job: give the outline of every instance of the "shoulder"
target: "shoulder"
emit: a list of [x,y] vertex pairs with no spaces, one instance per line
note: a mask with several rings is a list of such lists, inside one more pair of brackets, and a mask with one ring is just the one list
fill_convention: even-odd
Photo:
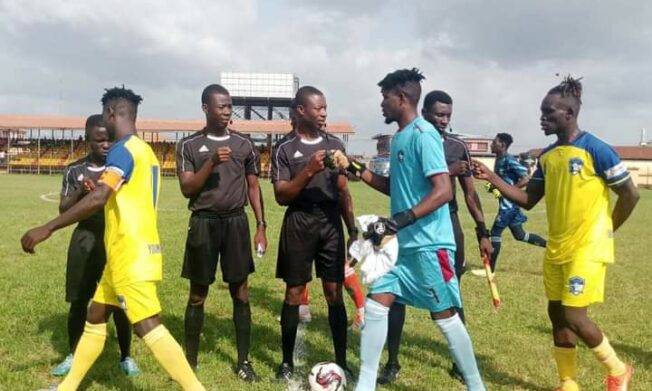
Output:
[[294,132],[290,132],[282,137],[282,138],[275,143],[274,147],[277,151],[279,150],[290,143],[296,139],[296,135]]
[[67,165],[65,169],[66,172],[68,172],[85,167],[88,163],[88,156],[86,156],[82,158]]
[[239,132],[234,130],[229,129],[229,134],[233,137],[234,141],[242,143],[249,147],[254,148],[254,143],[250,136]]
[[332,149],[336,149],[338,148],[343,150],[345,149],[345,145],[343,141],[338,137],[333,134],[325,132],[323,132],[322,136],[327,142],[327,148]]
[[591,151],[599,151],[607,149],[611,150],[612,148],[609,144],[593,134],[588,132],[583,132],[577,139],[573,144],[578,147]]
[[197,132],[187,136],[181,139],[177,142],[177,147],[182,146],[188,143],[198,139],[203,136],[203,132],[201,131],[197,131]]
[[419,117],[412,122],[412,127],[417,134],[422,134],[435,133],[440,139],[441,137],[432,124],[427,121],[423,118]]

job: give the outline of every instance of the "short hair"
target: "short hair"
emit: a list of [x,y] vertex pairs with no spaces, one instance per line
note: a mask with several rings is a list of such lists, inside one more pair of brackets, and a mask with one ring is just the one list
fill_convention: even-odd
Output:
[[411,103],[416,107],[420,98],[421,92],[421,87],[420,82],[425,79],[425,76],[420,72],[418,68],[413,68],[411,69],[401,69],[388,74],[378,83],[382,90],[388,91],[393,89],[397,89],[405,95]]
[[431,108],[436,102],[438,102],[449,105],[453,103],[452,99],[449,94],[443,91],[439,90],[435,90],[430,92],[426,95],[424,99],[423,108],[427,110]]
[[218,84],[211,84],[206,86],[203,91],[201,96],[201,100],[202,104],[208,104],[210,101],[210,95],[217,94],[230,96],[229,91],[224,87]]
[[85,138],[88,140],[90,137],[91,130],[96,127],[104,127],[103,118],[104,117],[100,114],[95,114],[88,117],[85,124]]
[[579,112],[579,110],[582,103],[581,97],[582,95],[582,82],[581,84],[582,77],[575,79],[571,75],[567,75],[561,83],[549,90],[548,94],[557,94],[564,98],[570,98],[569,106],[573,111],[576,116]]
[[506,133],[498,133],[496,136],[496,138],[500,141],[505,144],[506,148],[510,148],[509,147],[513,142],[513,138],[510,134]]
[[315,95],[324,96],[323,92],[315,87],[311,86],[301,86],[297,91],[293,102],[295,110],[298,105],[305,105],[306,99],[310,96]]
[[109,105],[116,101],[124,101],[127,103],[134,121],[136,116],[138,105],[142,102],[143,98],[139,95],[136,94],[130,89],[125,88],[124,85],[121,87],[116,87],[109,89],[105,89],[105,92],[101,99],[101,103],[105,106]]

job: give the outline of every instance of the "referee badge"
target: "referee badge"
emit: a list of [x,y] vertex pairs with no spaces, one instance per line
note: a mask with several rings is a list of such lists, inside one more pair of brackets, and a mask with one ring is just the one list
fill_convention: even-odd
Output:
[[576,276],[569,278],[569,291],[571,294],[576,296],[580,295],[584,292],[585,284],[585,279],[582,278],[577,276]]

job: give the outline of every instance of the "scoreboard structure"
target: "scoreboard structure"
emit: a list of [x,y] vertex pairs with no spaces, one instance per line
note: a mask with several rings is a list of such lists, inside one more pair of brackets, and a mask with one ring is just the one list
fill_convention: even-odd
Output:
[[233,115],[237,118],[247,120],[288,120],[290,105],[299,87],[299,79],[296,75],[289,73],[256,73],[234,72],[221,72],[220,77],[220,84],[230,91],[233,102]]

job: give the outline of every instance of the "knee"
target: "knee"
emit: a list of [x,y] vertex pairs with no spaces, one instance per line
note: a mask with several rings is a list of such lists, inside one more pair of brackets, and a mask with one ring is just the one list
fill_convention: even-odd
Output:
[[302,297],[305,286],[296,286],[294,287],[289,287],[286,289],[285,296],[285,303],[291,305],[299,305],[301,302],[301,297]]
[[190,306],[203,306],[205,302],[207,295],[203,295],[198,293],[192,293],[189,295],[188,304]]
[[342,293],[341,289],[337,290],[338,289],[335,289],[327,291],[324,292],[326,301],[329,306],[335,306],[343,304],[343,300]]

